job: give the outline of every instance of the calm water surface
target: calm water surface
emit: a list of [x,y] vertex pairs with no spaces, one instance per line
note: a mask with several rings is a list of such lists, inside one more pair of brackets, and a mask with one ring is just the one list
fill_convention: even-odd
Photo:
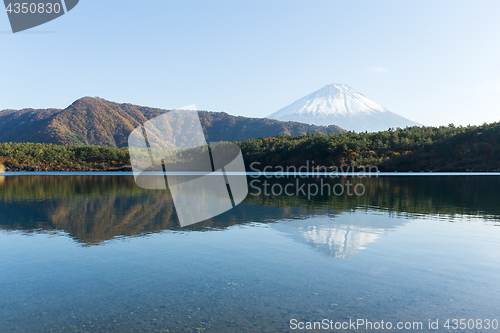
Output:
[[[289,322],[344,321],[362,319],[373,322],[423,322],[422,328],[410,332],[447,331],[443,326],[447,319],[500,320],[500,176],[402,176],[354,180],[367,188],[364,196],[268,196],[253,189],[243,204],[217,217],[185,228],[179,228],[170,193],[166,191],[148,191],[136,187],[131,176],[93,176],[24,175],[0,176],[0,332],[296,332]],[[449,329],[453,332],[498,332],[498,330],[475,329]],[[356,329],[317,331],[373,332],[362,325]],[[259,179],[283,185],[296,179]],[[439,320],[439,330],[428,330],[429,321]],[[320,179],[299,179],[302,184],[320,183]],[[346,180],[328,180],[332,185]]]

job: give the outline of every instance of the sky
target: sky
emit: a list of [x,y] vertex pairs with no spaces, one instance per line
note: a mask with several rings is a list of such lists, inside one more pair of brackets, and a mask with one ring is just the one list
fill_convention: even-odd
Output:
[[388,109],[412,120],[429,126],[481,124],[500,120],[500,1],[394,1],[384,0],[354,1],[285,0],[181,1],[159,0],[137,1],[81,0],[73,10],[57,19],[24,32],[12,34],[6,13],[0,14],[0,109],[43,108],[64,108],[83,96],[97,96],[112,101],[169,109],[196,104],[199,110],[219,111],[250,117],[265,117],[329,83],[346,84]]

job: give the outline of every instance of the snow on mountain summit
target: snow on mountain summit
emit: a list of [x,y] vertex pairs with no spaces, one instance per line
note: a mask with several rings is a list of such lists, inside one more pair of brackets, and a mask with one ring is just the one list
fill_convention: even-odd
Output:
[[372,113],[377,111],[382,112],[388,111],[378,104],[370,100],[347,85],[341,84],[331,84],[325,86],[319,90],[308,95],[298,100],[292,104],[270,115],[269,118],[281,117],[295,114],[306,115],[314,117],[336,114],[343,115],[351,115]]
[[357,131],[375,131],[386,130],[390,127],[403,127],[416,125],[420,125],[390,111],[348,86],[343,84],[330,84],[306,96],[270,115],[267,118],[275,119],[285,121],[294,121],[318,125],[336,125],[348,130]]

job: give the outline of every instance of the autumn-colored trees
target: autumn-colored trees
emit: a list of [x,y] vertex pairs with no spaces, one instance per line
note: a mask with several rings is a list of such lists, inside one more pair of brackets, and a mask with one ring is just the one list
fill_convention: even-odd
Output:
[[[351,132],[336,134],[313,133],[296,136],[281,135],[247,140],[236,143],[241,147],[248,170],[251,163],[259,162],[261,166],[292,166],[299,167],[308,164],[312,166],[376,166],[382,171],[500,171],[500,122],[475,126],[410,127],[405,129],[390,129],[386,131],[370,133],[357,133]],[[67,170],[84,171],[89,170],[131,170],[128,152],[128,148],[117,148],[94,146],[63,146],[48,144],[22,143],[0,143],[0,161],[9,170],[47,171]]]
[[63,146],[50,144],[30,143],[0,143],[0,163],[3,163],[10,170],[43,171],[59,171],[72,170],[76,171],[95,170],[110,170],[124,168],[130,165],[127,148],[115,148],[95,146]]
[[381,171],[489,171],[500,170],[500,122],[478,126],[456,126],[452,125],[437,127],[409,127],[405,129],[390,129],[386,131],[370,133],[356,133],[352,132],[326,135],[322,134],[310,134],[298,136],[279,136],[270,140],[262,138],[244,141],[239,143],[242,149],[247,167],[253,162],[259,162],[263,165],[280,166],[297,166],[306,165],[307,160],[314,161],[315,165],[330,166],[368,166],[377,165]]

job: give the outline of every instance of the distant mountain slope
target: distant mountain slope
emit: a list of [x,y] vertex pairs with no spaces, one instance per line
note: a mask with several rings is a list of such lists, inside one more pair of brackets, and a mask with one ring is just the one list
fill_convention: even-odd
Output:
[[404,128],[408,126],[421,126],[421,125],[388,110],[359,93],[346,85],[340,84],[331,84],[325,86],[319,90],[306,96],[268,116],[268,118],[286,121],[294,121],[318,125],[327,125],[334,124],[346,129],[358,132],[362,132],[366,131],[371,132],[387,130],[389,128]]
[[[76,101],[64,110],[56,109],[34,110],[36,109],[8,110],[0,111],[0,142],[27,142],[48,143],[70,145],[97,145],[115,147],[126,147],[128,136],[132,130],[144,122],[168,111],[160,109],[145,107],[129,104],[121,104],[98,98],[85,97]],[[318,126],[292,122],[284,122],[270,119],[237,117],[220,112],[212,112],[200,111],[199,116],[208,141],[241,141],[253,138],[264,137],[273,137],[279,135],[297,135],[309,133],[340,133],[346,131],[336,126]]]
[[21,110],[6,110],[0,111],[0,142],[45,142],[46,137],[51,137],[49,123],[53,116],[60,112],[60,109],[25,109]]

